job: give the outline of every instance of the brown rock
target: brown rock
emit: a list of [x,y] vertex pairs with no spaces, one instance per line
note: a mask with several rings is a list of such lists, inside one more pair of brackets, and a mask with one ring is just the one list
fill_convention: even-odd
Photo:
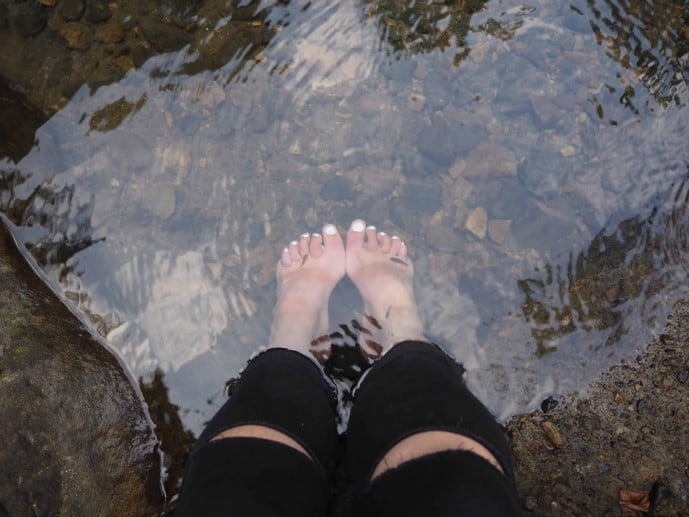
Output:
[[487,231],[487,213],[484,207],[479,206],[470,213],[465,224],[466,229],[477,237],[481,239],[485,238]]
[[123,55],[112,59],[112,63],[119,68],[126,72],[134,68],[135,68],[135,64],[130,57]]
[[372,194],[383,194],[392,192],[399,183],[401,178],[401,171],[396,168],[389,169],[376,167],[362,167],[359,178],[362,191]]
[[543,421],[540,425],[547,439],[550,443],[556,447],[560,448],[564,444],[564,440],[561,435],[555,424],[550,421]]
[[493,241],[498,244],[502,244],[506,241],[512,221],[508,219],[493,219],[488,222],[487,231],[489,238]]
[[58,32],[70,49],[86,50],[90,46],[93,40],[93,33],[87,26],[74,22],[69,22],[59,27]]
[[123,28],[118,22],[113,22],[100,26],[96,31],[95,36],[95,40],[106,44],[112,44],[122,42],[125,38],[125,33]]
[[452,228],[445,225],[437,224],[429,227],[426,233],[426,241],[429,246],[443,252],[456,253],[461,243],[461,238]]
[[512,176],[517,175],[518,162],[513,152],[505,147],[491,140],[487,140],[482,142],[469,153],[466,160],[466,167],[463,175],[467,178],[480,178],[489,177]]

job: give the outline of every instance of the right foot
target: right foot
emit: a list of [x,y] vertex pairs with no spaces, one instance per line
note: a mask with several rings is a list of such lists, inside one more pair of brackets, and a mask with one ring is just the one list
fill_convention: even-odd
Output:
[[377,232],[374,226],[366,227],[365,222],[361,220],[354,220],[347,233],[346,246],[346,272],[360,292],[364,302],[364,314],[363,329],[359,340],[362,350],[370,361],[378,359],[397,343],[407,340],[428,341],[423,335],[423,328],[413,295],[413,266],[407,255],[407,249],[404,243],[396,236],[391,237],[382,232]]

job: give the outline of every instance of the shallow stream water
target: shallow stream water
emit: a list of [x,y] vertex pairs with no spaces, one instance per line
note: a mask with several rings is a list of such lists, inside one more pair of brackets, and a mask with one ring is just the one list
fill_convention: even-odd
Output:
[[[161,368],[186,425],[196,433],[224,400],[223,385],[267,339],[275,288],[274,266],[282,246],[304,231],[318,231],[325,221],[345,227],[355,216],[406,239],[415,262],[417,299],[429,334],[465,363],[468,383],[500,418],[537,407],[546,396],[580,390],[610,365],[634,358],[649,337],[661,331],[674,301],[688,294],[689,16],[683,2],[617,2],[598,0],[564,2],[473,1],[450,6],[440,2],[344,1],[321,3],[246,2],[267,33],[258,53],[255,39],[231,53],[215,52],[213,66],[199,66],[202,43],[152,57],[117,81],[95,89],[84,85],[37,131],[35,148],[17,163],[4,159],[0,208],[12,216],[21,237],[55,283],[118,352],[135,375],[144,377]],[[360,304],[349,285],[341,286],[331,302],[332,329],[359,316]],[[233,23],[233,14],[209,16],[200,11],[191,21],[207,32],[207,43]]]

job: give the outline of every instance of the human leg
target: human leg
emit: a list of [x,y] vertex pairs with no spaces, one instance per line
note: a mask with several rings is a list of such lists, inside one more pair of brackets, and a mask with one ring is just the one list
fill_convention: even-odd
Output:
[[341,238],[332,225],[325,225],[323,236],[305,234],[286,248],[277,267],[278,291],[269,349],[251,361],[243,373],[231,397],[210,422],[199,439],[191,456],[175,513],[183,515],[201,514],[268,515],[318,515],[325,511],[325,480],[334,458],[337,435],[335,424],[335,399],[316,362],[327,358],[328,344],[319,338],[327,332],[327,302],[331,291],[344,273],[344,250]]
[[348,429],[348,462],[359,501],[359,513],[412,515],[434,503],[433,515],[454,515],[478,509],[500,513],[518,513],[508,447],[501,428],[480,401],[471,394],[462,381],[463,368],[424,338],[412,291],[412,266],[400,241],[378,234],[372,226],[362,232],[362,222],[355,220],[347,236],[347,273],[361,292],[364,300],[367,328],[362,334],[362,350],[371,359],[381,358],[369,371],[357,391]]

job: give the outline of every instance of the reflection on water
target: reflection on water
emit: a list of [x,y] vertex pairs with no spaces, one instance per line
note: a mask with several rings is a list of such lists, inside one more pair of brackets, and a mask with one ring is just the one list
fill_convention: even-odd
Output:
[[[614,362],[636,356],[639,344],[660,327],[674,299],[687,294],[687,167],[686,12],[669,3],[640,7],[596,1],[524,6],[516,2],[459,2],[452,6],[430,2],[383,1],[310,3],[208,1],[186,11],[179,7],[161,22],[157,9],[140,9],[132,23],[126,2],[113,11],[111,23],[122,21],[132,66],[109,83],[74,89],[67,103],[36,132],[37,145],[23,158],[10,155],[0,169],[0,208],[21,227],[21,236],[52,278],[116,348],[136,375],[149,376],[158,368],[164,371],[172,402],[182,407],[185,424],[196,432],[222,402],[222,386],[266,339],[274,296],[274,264],[282,246],[298,234],[332,220],[342,227],[357,215],[405,238],[415,258],[417,296],[429,333],[465,362],[469,383],[500,417],[535,406],[548,393],[583,389],[587,381]],[[344,284],[331,304],[332,328],[360,316],[358,300]]]

